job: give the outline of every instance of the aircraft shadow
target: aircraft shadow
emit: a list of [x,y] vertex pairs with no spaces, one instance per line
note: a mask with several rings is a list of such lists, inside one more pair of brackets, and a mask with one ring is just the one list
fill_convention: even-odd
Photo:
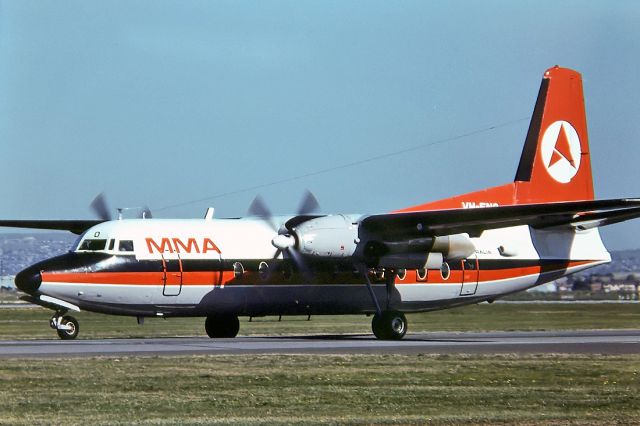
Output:
[[[316,340],[321,341],[325,340],[342,341],[348,341],[377,340],[372,334],[351,334],[347,335],[341,334],[327,334],[325,335],[299,335],[277,336],[246,336],[245,338],[253,339],[276,340]],[[426,337],[422,338],[414,337],[406,337],[400,340],[396,340],[397,343],[408,342],[423,342],[446,343],[468,343],[491,342],[491,340],[469,339],[438,339]]]

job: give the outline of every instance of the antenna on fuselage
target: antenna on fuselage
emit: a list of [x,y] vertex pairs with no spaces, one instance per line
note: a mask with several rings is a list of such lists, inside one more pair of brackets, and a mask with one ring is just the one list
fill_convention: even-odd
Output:
[[204,219],[207,220],[212,220],[214,215],[215,209],[212,207],[208,207],[205,214]]
[[131,207],[117,208],[118,216],[118,220],[122,220],[123,218],[123,212],[131,210],[135,210],[139,213],[137,213],[137,218],[146,219],[150,219],[152,218],[152,214],[150,210],[147,206],[142,206],[144,207]]

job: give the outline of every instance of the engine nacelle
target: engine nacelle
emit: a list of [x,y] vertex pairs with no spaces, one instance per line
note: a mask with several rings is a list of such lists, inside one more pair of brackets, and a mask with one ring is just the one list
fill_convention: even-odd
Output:
[[372,266],[417,269],[425,268],[430,269],[439,269],[444,261],[453,261],[467,258],[475,253],[475,246],[467,234],[455,234],[446,236],[431,237],[395,242],[389,242],[371,241],[365,246],[364,253],[368,263]]
[[440,252],[448,260],[459,260],[467,258],[475,253],[475,247],[468,234],[457,234],[435,237],[434,244],[431,250],[433,252]]
[[341,215],[331,215],[316,218],[304,222],[292,229],[297,239],[297,247],[299,252],[305,255],[312,256],[337,258],[342,257],[351,257],[356,250],[358,234],[358,225],[353,223],[351,219],[347,216]]

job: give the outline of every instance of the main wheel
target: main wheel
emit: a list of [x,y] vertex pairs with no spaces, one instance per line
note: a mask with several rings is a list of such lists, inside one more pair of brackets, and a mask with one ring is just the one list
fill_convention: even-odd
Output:
[[207,335],[211,338],[232,338],[237,336],[240,327],[238,317],[234,315],[222,315],[220,316],[207,316],[205,323],[205,328]]
[[70,316],[63,316],[61,320],[60,319],[60,324],[69,329],[62,329],[56,328],[57,333],[61,340],[71,340],[76,338],[78,334],[79,330],[79,323],[74,317]]
[[377,338],[383,340],[399,340],[403,338],[407,330],[407,321],[405,316],[402,312],[394,311],[384,311],[380,316],[376,314],[372,320],[372,331]]

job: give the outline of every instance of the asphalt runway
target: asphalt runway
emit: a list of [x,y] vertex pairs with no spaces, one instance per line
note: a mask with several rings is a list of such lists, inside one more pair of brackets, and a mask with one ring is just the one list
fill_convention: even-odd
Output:
[[410,334],[400,341],[378,341],[370,335],[295,336],[279,337],[240,337],[233,339],[211,339],[204,337],[84,340],[68,341],[54,340],[0,341],[0,358],[18,358],[114,356],[148,356],[205,354],[212,355],[273,354],[373,354],[468,353],[472,354],[511,353],[529,354],[540,353],[597,354],[640,354],[640,330],[606,330],[600,331],[459,333],[436,333]]

